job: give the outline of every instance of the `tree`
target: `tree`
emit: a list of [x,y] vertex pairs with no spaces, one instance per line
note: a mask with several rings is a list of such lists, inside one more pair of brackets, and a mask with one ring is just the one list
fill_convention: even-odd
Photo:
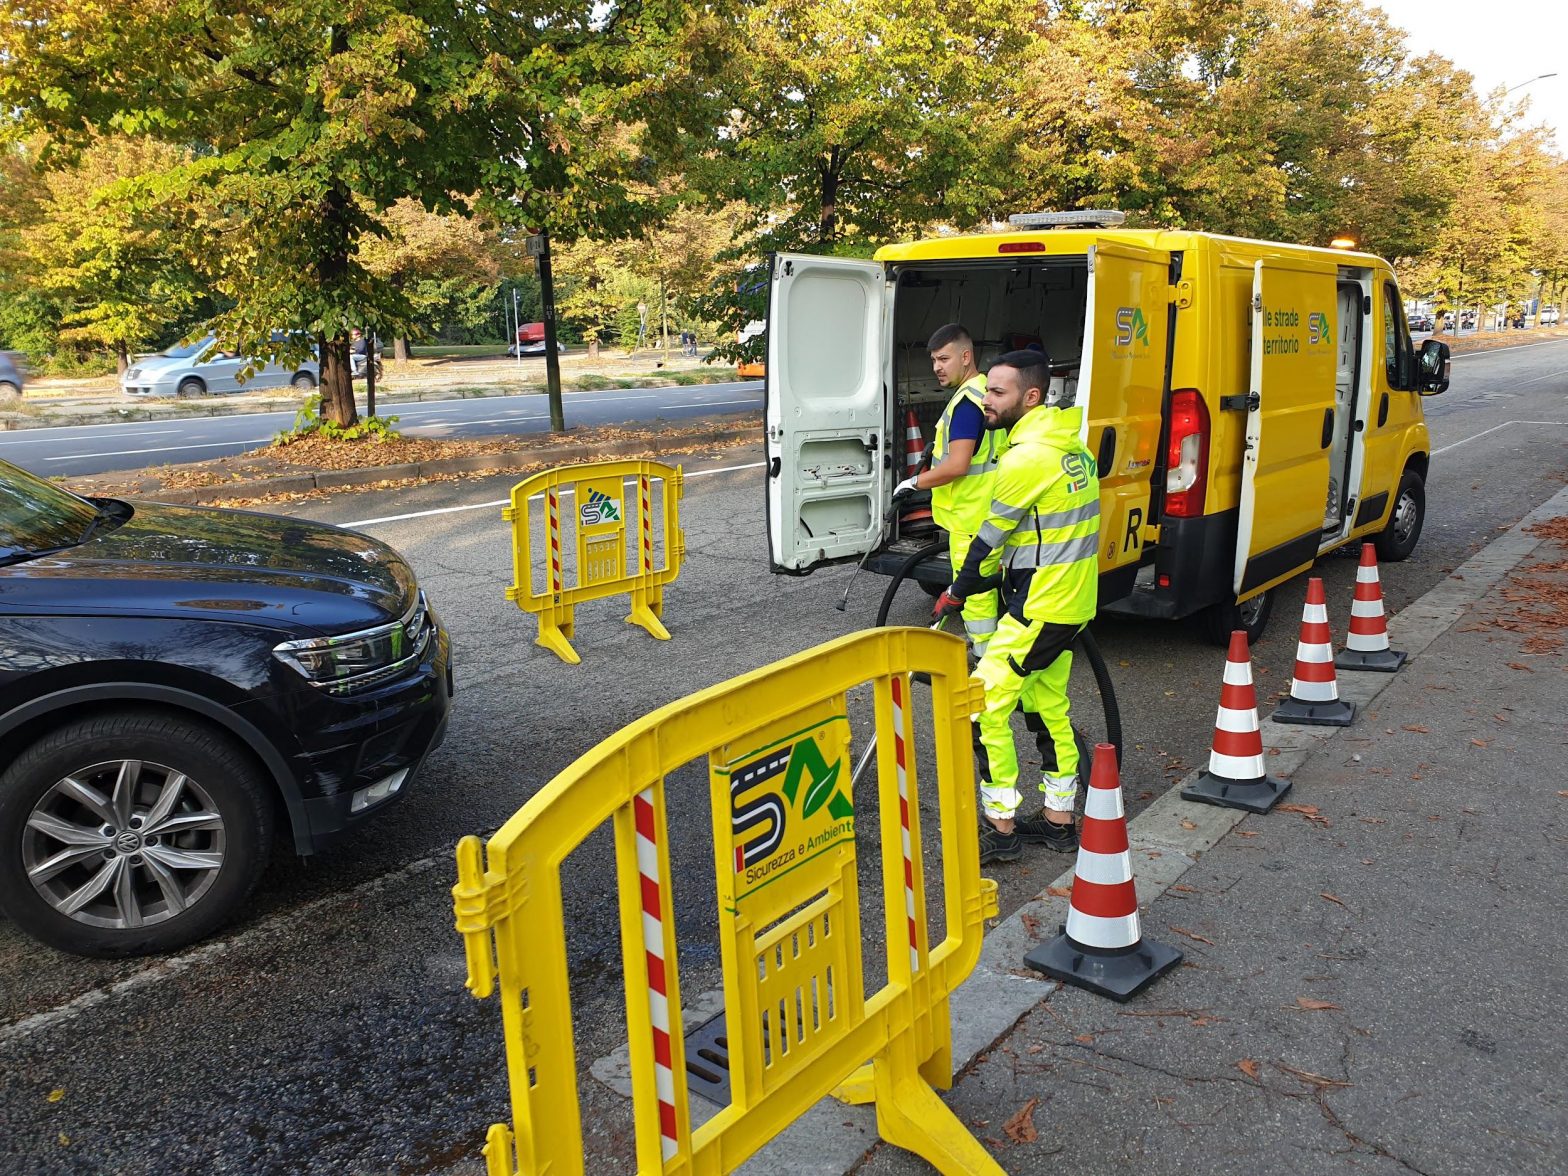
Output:
[[[385,236],[368,236],[362,243],[360,254],[369,273],[382,279],[407,300],[413,317],[427,324],[433,312],[450,305],[464,288],[497,282],[501,269],[501,238],[475,217],[455,213],[441,214],[429,212],[414,200],[404,199],[391,206],[382,218]],[[409,359],[407,334],[395,336],[395,359]]]
[[12,0],[0,14],[0,105],[17,112],[18,131],[48,130],[63,149],[84,145],[105,127],[198,147],[193,158],[160,176],[154,194],[205,205],[208,213],[192,229],[194,248],[210,259],[215,285],[234,302],[215,324],[226,344],[249,352],[281,329],[309,331],[320,348],[324,413],[343,426],[356,419],[348,363],[348,330],[368,318],[394,334],[409,330],[415,313],[406,294],[367,267],[358,250],[364,237],[386,233],[383,216],[401,200],[414,200],[432,213],[478,210],[572,233],[591,223],[618,233],[641,214],[627,187],[648,169],[645,152],[601,148],[601,130],[617,121],[664,129],[674,121],[661,105],[667,81],[679,77],[683,3],[474,5],[415,0],[274,0],[213,6],[206,0]]
[[62,310],[59,337],[62,341],[106,347],[115,354],[120,374],[126,370],[131,352],[165,336],[172,325],[182,322],[200,298],[199,279],[177,248],[184,211],[144,197],[159,174],[184,165],[190,153],[145,137],[111,136],[94,140],[76,155],[72,164],[41,175],[44,194],[36,206],[34,221],[19,233],[22,256],[35,290],[56,300]]

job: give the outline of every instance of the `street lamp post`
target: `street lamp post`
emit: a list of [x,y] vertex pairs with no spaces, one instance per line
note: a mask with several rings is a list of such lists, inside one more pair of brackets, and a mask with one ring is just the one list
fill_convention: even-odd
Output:
[[1513,92],[1537,81],[1553,78],[1559,75],[1555,72],[1551,72],[1542,74],[1515,85],[1504,91],[1503,98]]

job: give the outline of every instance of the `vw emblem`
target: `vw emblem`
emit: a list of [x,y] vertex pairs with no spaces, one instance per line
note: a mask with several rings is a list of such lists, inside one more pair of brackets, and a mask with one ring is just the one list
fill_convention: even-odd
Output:
[[128,855],[138,852],[142,847],[142,839],[138,833],[128,830],[118,834],[114,840],[114,847],[119,853]]

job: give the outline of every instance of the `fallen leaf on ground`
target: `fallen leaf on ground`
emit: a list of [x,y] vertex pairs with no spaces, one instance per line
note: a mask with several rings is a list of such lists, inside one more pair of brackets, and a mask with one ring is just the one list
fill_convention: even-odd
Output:
[[1078,1043],[1087,1045],[1093,1043],[1095,1039],[1093,1035],[1087,1034],[1076,1035],[1074,1039]]
[[1328,892],[1321,892],[1320,897],[1330,902],[1343,906],[1347,906],[1340,897]]
[[1308,805],[1292,803],[1282,804],[1277,806],[1277,811],[1298,813],[1307,816],[1315,816],[1319,814],[1319,809],[1314,805]]
[[1185,830],[1193,830],[1197,828],[1196,823],[1186,818],[1181,818],[1179,823],[1181,828]]
[[1493,716],[1496,721],[1503,723],[1507,723],[1511,721],[1504,715],[1500,713],[1497,713]]
[[1042,1052],[1045,1047],[1039,1043],[1034,1043],[1027,1047],[1026,1052],[1030,1054],[1038,1054]]
[[1259,1064],[1253,1059],[1247,1058],[1241,1060],[1236,1064],[1239,1069],[1250,1078],[1259,1082]]
[[1528,672],[1535,672],[1533,667],[1525,664],[1514,662],[1507,663],[1509,668]]
[[1340,1006],[1331,1002],[1305,997],[1297,997],[1297,1003],[1300,1008],[1306,1011],[1340,1010]]
[[1419,733],[1430,733],[1430,727],[1420,724],[1404,724],[1403,729],[1410,732]]
[[1490,741],[1472,737],[1470,741],[1472,745],[1483,748],[1489,747]]
[[55,1088],[50,1091],[46,1098],[49,1103],[58,1103],[64,1098],[66,1093],[64,1088]]
[[1214,941],[1185,928],[1177,926],[1170,926],[1171,931],[1186,937],[1195,941],[1215,946]]
[[1568,798],[1568,790],[1559,790],[1557,794],[1559,797],[1563,797]]
[[1037,1140],[1038,1133],[1033,1123],[1033,1114],[1039,1103],[1039,1098],[1030,1098],[1017,1112],[1004,1123],[1003,1128],[1005,1134],[1015,1143],[1030,1143]]
[[1258,835],[1257,831],[1241,830],[1232,830],[1236,836],[1250,838],[1255,837]]
[[1069,897],[1071,893],[1071,887],[1057,886],[1052,886],[1046,887],[1046,894],[1057,897]]
[[1036,917],[1026,912],[1021,914],[1020,919],[1028,935],[1032,938],[1038,939],[1040,936],[1040,920]]

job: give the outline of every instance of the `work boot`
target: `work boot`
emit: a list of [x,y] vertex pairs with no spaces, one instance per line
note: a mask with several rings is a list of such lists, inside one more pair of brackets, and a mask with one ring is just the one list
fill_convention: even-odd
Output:
[[1058,823],[1049,821],[1043,809],[1038,817],[1015,820],[1015,835],[1024,841],[1044,845],[1056,852],[1071,852],[1078,849],[1079,842],[1073,821]]
[[979,861],[981,865],[1010,862],[1018,859],[1022,853],[1022,842],[1017,832],[1003,833],[988,821],[982,819],[979,828]]

